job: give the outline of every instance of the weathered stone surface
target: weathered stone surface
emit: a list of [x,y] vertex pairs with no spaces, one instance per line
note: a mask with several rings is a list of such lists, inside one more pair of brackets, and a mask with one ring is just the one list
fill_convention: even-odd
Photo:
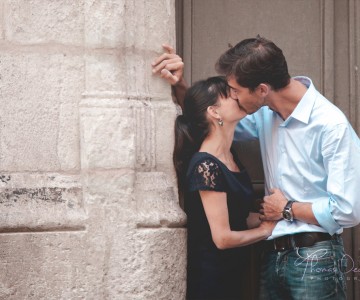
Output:
[[161,48],[158,53],[154,53],[148,54],[143,52],[139,53],[132,51],[132,48],[111,50],[94,51],[85,55],[86,69],[86,93],[91,94],[107,91],[113,91],[124,96],[134,98],[146,98],[150,99],[154,97],[164,100],[169,98],[170,87],[162,80],[152,75],[151,68],[151,62],[153,58],[161,53]]
[[44,174],[21,174],[1,174],[0,179],[0,232],[46,231],[55,230],[81,230],[85,228],[85,222],[87,218],[83,205],[82,196],[82,188],[78,176],[68,176],[54,173]]
[[[169,98],[168,102],[162,101],[158,101],[153,104],[155,112],[154,113],[156,117],[155,120],[156,147],[155,151],[156,155],[156,161],[157,167],[155,168],[159,171],[163,171],[169,174],[173,174],[172,156],[173,152],[174,140],[174,123],[176,116],[176,108]],[[163,130],[166,128],[168,130]]]
[[105,280],[109,299],[140,300],[147,299],[151,300],[166,299],[185,299],[186,249],[186,233],[185,229],[142,229],[134,230],[127,228],[118,228],[117,233],[113,237],[108,259],[108,272],[106,273]]
[[86,169],[103,168],[107,169],[126,168],[133,168],[135,160],[135,143],[133,112],[132,108],[98,108],[82,107],[80,111],[81,117],[81,121],[82,139],[81,143],[82,147],[82,167]]
[[147,51],[158,48],[164,42],[174,44],[175,30],[175,23],[174,4],[173,0],[162,0],[152,1],[140,0],[136,1],[130,0],[110,0],[106,1],[98,0],[85,0],[85,37],[86,45],[92,47],[98,47],[130,49],[134,53],[140,51]]
[[86,243],[84,232],[71,233],[65,232],[61,233],[51,232],[53,233],[35,234],[6,234],[0,235],[0,298],[9,300],[30,299],[34,300],[43,299],[94,299],[91,294],[87,297],[89,291],[92,291],[94,285],[98,287],[97,282],[101,283],[101,273],[97,273],[89,267],[89,261],[95,260],[102,261],[101,257],[93,257],[97,252],[93,253]]
[[93,0],[86,0],[86,19],[85,40],[87,46],[95,49],[86,55],[86,90],[88,94],[97,91],[117,91],[136,96],[145,94],[147,97],[154,98],[168,99],[170,87],[162,80],[153,76],[151,70],[151,61],[163,51],[161,44],[166,43],[175,46],[174,0],[149,1],[111,0],[107,1]]
[[175,31],[174,0],[145,1],[121,0],[5,0],[0,2],[0,95],[0,192],[0,299],[65,299],[109,299],[134,300],[185,299],[186,249],[186,230],[182,227],[185,222],[185,215],[178,205],[171,160],[173,124],[176,109],[171,102],[170,87],[161,79],[151,75],[151,60],[163,51],[160,44],[164,42],[174,44]]
[[1,41],[4,37],[4,12],[3,8],[4,4],[2,0],[0,3],[0,39]]
[[79,168],[79,144],[77,103],[80,97],[83,84],[83,63],[80,57],[64,54],[43,54],[2,53],[1,58],[0,71],[1,81],[0,92],[1,96],[0,101],[0,169],[8,171],[44,171],[71,170]]
[[176,191],[174,188],[174,183],[169,179],[165,173],[159,172],[137,172],[136,175],[135,194],[137,206],[137,221],[138,227],[159,227],[163,226],[172,227],[181,227],[185,225],[186,219],[185,213],[181,210],[177,201]]
[[6,39],[13,42],[24,44],[35,44],[54,43],[68,44],[82,46],[84,37],[84,15],[83,0],[55,0],[51,1],[45,0],[4,0],[6,12],[4,17],[5,23],[5,28]]
[[125,226],[127,224],[134,226],[136,218],[136,202],[134,198],[134,190],[135,172],[131,170],[122,169],[119,170],[92,171],[84,176],[85,202],[86,207],[90,206],[104,207],[102,208],[112,213],[110,218],[109,214],[106,218],[115,222],[114,224]]
[[113,0],[109,1],[89,0],[85,0],[85,42],[87,46],[94,47],[111,47],[111,48],[120,46],[126,39],[126,4],[127,0]]

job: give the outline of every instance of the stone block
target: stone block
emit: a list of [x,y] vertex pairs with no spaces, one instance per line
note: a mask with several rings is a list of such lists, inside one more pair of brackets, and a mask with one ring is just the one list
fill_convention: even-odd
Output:
[[174,44],[175,30],[175,24],[173,21],[175,18],[175,9],[174,0],[167,0],[147,1],[143,0],[135,1],[124,0],[120,1],[116,0],[85,0],[85,37],[86,45],[90,47],[103,47],[110,48],[135,49],[138,51],[147,51],[156,48],[164,42]]
[[[161,79],[152,75],[151,63],[155,57],[159,56],[163,51],[161,44],[166,43],[176,46],[174,38],[175,34],[175,28],[173,22],[175,9],[173,0],[151,1],[124,1],[110,0],[106,1],[94,0],[87,0],[86,5],[86,15],[85,38],[88,47],[97,48],[86,55],[86,91],[90,93],[97,91],[116,91],[131,95],[145,95],[152,98],[167,98],[170,92],[170,86]],[[159,10],[159,6],[165,8]],[[159,26],[165,30],[159,30]]]
[[131,72],[132,71],[127,69],[127,61],[132,58],[126,58],[124,54],[119,51],[116,52],[114,51],[98,52],[86,55],[85,57],[86,67],[86,89],[87,93],[91,93],[94,91],[121,91],[126,93],[128,89],[127,86],[129,83],[128,78]]
[[183,227],[186,222],[186,215],[179,206],[178,199],[174,186],[174,182],[171,181],[165,173],[159,172],[137,172],[135,186],[135,195],[137,206],[137,221],[138,227]]
[[81,118],[81,143],[82,149],[81,153],[82,161],[82,167],[85,169],[90,169],[103,168],[107,169],[128,168],[133,168],[135,160],[135,141],[133,111],[131,107],[127,108],[85,107],[81,107],[80,112]]
[[119,228],[113,238],[108,260],[108,271],[105,277],[105,285],[108,289],[108,299],[124,299],[141,300],[145,299],[154,300],[166,300],[170,299],[179,300],[185,299],[186,285],[186,229],[143,229],[133,230],[126,228]]
[[134,189],[135,173],[133,170],[125,169],[118,169],[114,170],[106,170],[92,171],[84,175],[83,181],[84,183],[84,188],[86,195],[85,202],[85,206],[92,205],[106,207],[117,207],[120,209],[121,217],[118,221],[125,222],[129,220],[134,220],[136,216],[136,203],[133,195]]
[[40,231],[63,230],[81,230],[85,229],[87,216],[83,207],[82,190],[79,177],[75,175],[64,175],[53,173],[42,174],[36,173],[17,173],[13,174],[1,174],[0,179],[0,232],[19,232]]
[[156,156],[156,169],[159,171],[163,171],[169,174],[173,174],[172,156],[174,144],[174,124],[176,116],[176,108],[170,99],[167,101],[158,101],[153,103],[155,117],[156,149],[155,148]]
[[102,92],[114,92],[133,98],[139,97],[168,99],[170,92],[170,86],[162,79],[152,75],[151,61],[161,53],[156,54],[153,52],[144,56],[133,52],[132,49],[117,49],[119,50],[98,51],[85,55],[86,69],[86,94],[92,94]]
[[126,32],[127,28],[125,20],[126,10],[126,0],[85,0],[85,43],[87,47],[106,47],[113,48],[121,46],[126,39]]
[[5,31],[6,39],[12,42],[29,45],[30,44],[46,44],[51,43],[68,44],[82,46],[84,39],[84,9],[83,0],[74,1],[72,0],[55,0],[51,1],[45,0],[32,1],[24,0],[5,0]]
[[139,49],[153,50],[163,43],[175,44],[175,22],[172,21],[175,19],[175,0],[170,0],[150,1],[142,0],[138,2],[127,1],[127,10],[124,22],[126,26],[135,29],[126,32],[126,38],[124,46],[127,48],[132,47]]
[[1,83],[0,130],[0,169],[10,171],[49,171],[70,170],[79,169],[79,153],[78,104],[83,88],[83,61],[81,56],[62,54],[48,54],[2,53],[0,68]]
[[4,8],[3,10],[4,4],[2,0],[0,3],[0,40],[3,40],[4,38]]
[[[101,272],[96,272],[89,268],[96,259],[100,265],[102,260],[100,255],[87,245],[84,232],[53,232],[42,234],[31,233],[23,234],[12,234],[0,235],[0,298],[10,300],[27,299],[31,300],[44,299],[97,299],[92,297],[98,294],[102,276]],[[98,292],[92,294],[94,287],[98,287]]]

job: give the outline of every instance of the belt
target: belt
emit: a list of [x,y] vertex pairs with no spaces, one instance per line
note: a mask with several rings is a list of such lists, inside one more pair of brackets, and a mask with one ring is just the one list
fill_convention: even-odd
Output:
[[326,241],[334,239],[339,235],[335,235],[331,236],[330,234],[321,232],[304,232],[302,233],[282,236],[274,239],[265,241],[265,250],[270,251],[283,251],[297,249],[295,248],[309,247],[313,246],[316,242]]

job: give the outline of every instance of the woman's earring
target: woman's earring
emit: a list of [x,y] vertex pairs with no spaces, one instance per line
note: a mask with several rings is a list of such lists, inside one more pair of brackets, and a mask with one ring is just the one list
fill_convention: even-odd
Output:
[[223,124],[223,121],[224,120],[220,119],[219,118],[218,123],[222,128]]

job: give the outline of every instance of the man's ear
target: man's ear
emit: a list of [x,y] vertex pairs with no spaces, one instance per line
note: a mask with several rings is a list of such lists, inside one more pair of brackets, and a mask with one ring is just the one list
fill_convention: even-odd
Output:
[[261,83],[261,85],[260,83],[256,89],[256,92],[262,97],[266,97],[269,93],[271,89],[271,87],[267,84]]

